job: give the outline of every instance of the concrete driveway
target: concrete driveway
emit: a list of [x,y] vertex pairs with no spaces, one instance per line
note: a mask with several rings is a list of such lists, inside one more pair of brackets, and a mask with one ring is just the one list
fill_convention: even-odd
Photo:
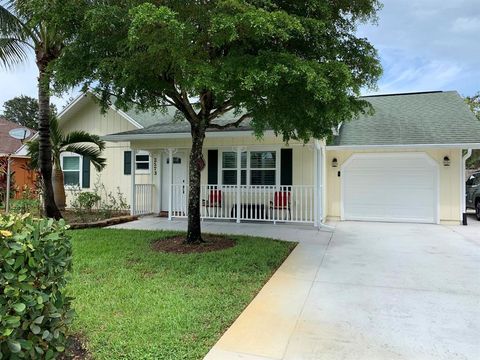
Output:
[[[480,359],[480,224],[472,220],[470,227],[432,225],[347,222],[337,223],[335,233],[318,232],[317,241],[303,241],[205,358],[209,360],[334,359]],[[302,232],[296,233],[301,241]]]

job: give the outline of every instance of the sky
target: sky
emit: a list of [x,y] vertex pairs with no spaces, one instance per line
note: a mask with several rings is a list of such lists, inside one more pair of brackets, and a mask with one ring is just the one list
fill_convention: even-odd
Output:
[[[364,94],[377,94],[441,90],[455,90],[464,96],[472,95],[480,91],[480,0],[383,0],[383,10],[378,13],[379,19],[376,25],[368,24],[359,26],[357,35],[367,38],[378,50],[384,72],[376,90],[365,89]],[[37,71],[33,59],[28,64],[22,65],[13,71],[7,72],[0,69],[0,112],[4,101],[23,94],[36,97],[36,83]],[[55,96],[52,100],[61,111],[70,98],[76,96],[76,91],[72,91],[59,98]]]

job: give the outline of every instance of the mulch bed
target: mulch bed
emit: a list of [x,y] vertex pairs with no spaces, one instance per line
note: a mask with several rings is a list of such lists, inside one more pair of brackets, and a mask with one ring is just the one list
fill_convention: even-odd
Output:
[[60,360],[90,360],[92,359],[91,355],[86,348],[85,343],[85,339],[80,335],[75,335],[68,338],[66,351],[57,358]]
[[202,253],[227,249],[236,245],[236,242],[232,239],[221,235],[203,234],[202,237],[205,242],[200,244],[184,244],[185,235],[181,235],[155,241],[152,245],[153,250],[161,252],[182,254],[197,253]]

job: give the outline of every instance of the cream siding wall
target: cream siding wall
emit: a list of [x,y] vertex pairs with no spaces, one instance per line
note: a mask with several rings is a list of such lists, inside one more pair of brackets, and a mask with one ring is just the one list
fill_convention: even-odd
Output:
[[[440,205],[440,221],[443,223],[457,223],[460,221],[461,207],[461,181],[462,153],[460,149],[443,149],[421,150],[413,148],[401,149],[401,152],[423,152],[427,154],[439,164],[440,179]],[[345,150],[327,150],[326,159],[326,213],[328,218],[333,219],[339,219],[341,215],[341,179],[337,173],[341,170],[341,166],[355,153],[368,152],[366,153],[385,152],[399,152],[398,150],[394,151],[380,150],[349,151]],[[443,165],[443,159],[447,155],[451,161],[451,165],[447,167]],[[337,158],[338,162],[338,167],[334,169],[331,165],[333,158]]]
[[[249,149],[257,147],[267,149],[293,148],[293,185],[314,185],[314,149],[313,144],[305,144],[298,142],[291,142],[288,146],[279,138],[272,136],[266,136],[262,139],[258,140],[251,134],[243,136],[225,137],[220,138],[216,137],[209,138],[208,133],[204,143],[204,149],[203,153],[207,165],[205,169],[202,173],[202,184],[207,184],[207,178],[208,158],[207,153],[209,149],[229,150],[236,151],[236,147],[240,146],[244,146]],[[132,148],[150,151],[158,154],[162,154],[162,159],[168,156],[165,149],[172,148],[185,151],[188,155],[192,140],[188,139],[180,139],[144,140],[132,141]]]
[[[59,120],[60,127],[63,133],[66,133],[77,130],[81,130],[101,136],[113,133],[127,131],[136,129],[136,127],[115,111],[110,109],[104,114],[102,114],[98,105],[90,100],[85,100],[78,112],[72,111]],[[116,143],[110,142],[106,142],[106,148],[102,155],[107,159],[107,167],[101,172],[97,172],[93,166],[90,167],[90,188],[81,191],[88,191],[93,188],[98,178],[105,187],[108,192],[116,193],[118,188],[125,196],[130,204],[131,188],[131,175],[124,175],[124,151],[130,150],[130,146],[128,142]],[[147,175],[137,175],[137,183],[150,183],[151,176]],[[72,201],[73,193],[67,189],[66,193],[68,205]]]

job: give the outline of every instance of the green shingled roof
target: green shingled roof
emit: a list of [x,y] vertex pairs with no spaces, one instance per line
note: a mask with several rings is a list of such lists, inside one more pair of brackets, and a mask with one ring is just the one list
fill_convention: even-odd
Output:
[[[361,97],[372,104],[374,111],[374,115],[362,115],[355,119],[342,124],[338,136],[335,136],[330,146],[406,145],[445,144],[480,144],[480,124],[458,93],[454,91],[450,91],[367,96]],[[176,116],[176,108],[167,105],[165,112],[142,112],[130,109],[127,113],[131,118],[141,124],[144,128],[111,135],[125,137],[126,141],[131,135],[189,133],[190,129],[189,123]],[[220,125],[230,123],[239,116],[231,112],[224,115],[215,122]],[[231,128],[226,131],[252,131],[249,122],[245,122],[238,128]],[[219,131],[210,128],[209,131]]]
[[[190,133],[190,124],[180,115],[178,113],[175,107],[171,106],[166,106],[165,111],[149,112],[143,112],[133,109],[125,113],[128,114],[127,115],[144,127],[144,128],[121,133],[115,135],[146,134],[180,133]],[[228,124],[234,122],[240,115],[234,113],[234,111],[230,111],[216,119],[213,123],[220,125]],[[245,121],[237,128],[227,129],[230,131],[242,131],[250,130],[249,121]],[[208,131],[219,131],[214,129],[208,129]]]
[[335,137],[331,145],[336,146],[400,145],[425,144],[467,144],[480,143],[480,123],[469,109],[457,92],[450,91],[448,92],[439,92],[419,93],[367,96],[362,98],[371,103],[375,111],[373,115],[363,115],[351,121],[344,123],[340,128],[339,135]]

